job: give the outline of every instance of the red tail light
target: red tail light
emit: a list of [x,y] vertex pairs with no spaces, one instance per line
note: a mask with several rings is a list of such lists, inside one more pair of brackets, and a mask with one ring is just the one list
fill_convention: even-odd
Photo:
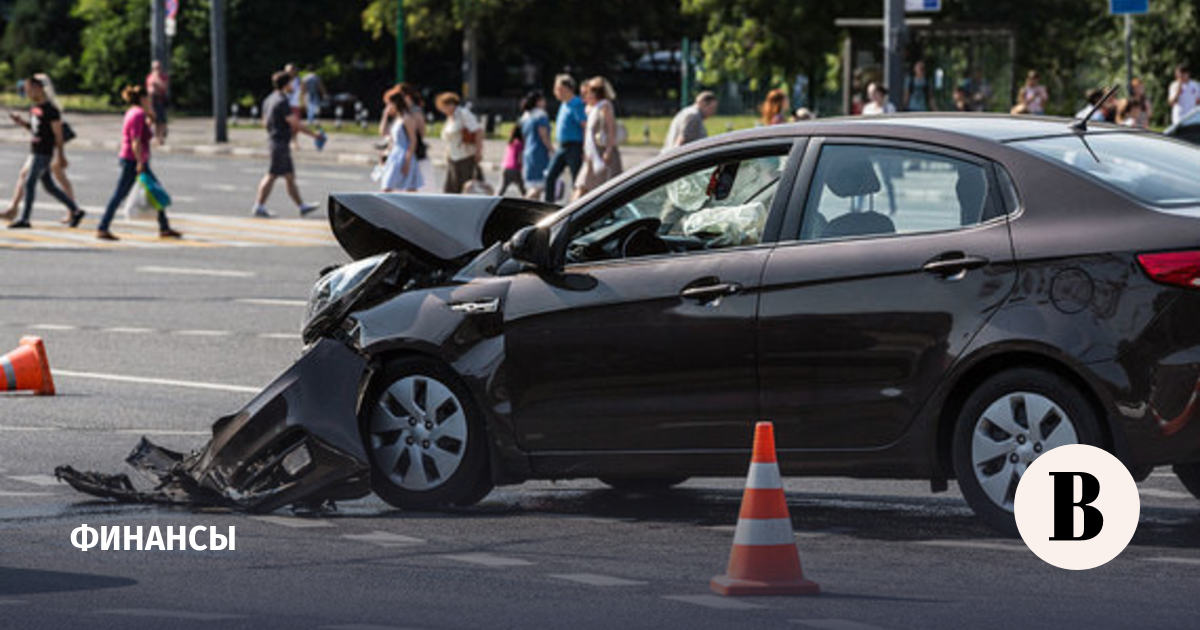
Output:
[[1200,251],[1182,251],[1178,252],[1166,252],[1139,254],[1137,258],[1144,271],[1154,280],[1162,283],[1189,288],[1200,288]]

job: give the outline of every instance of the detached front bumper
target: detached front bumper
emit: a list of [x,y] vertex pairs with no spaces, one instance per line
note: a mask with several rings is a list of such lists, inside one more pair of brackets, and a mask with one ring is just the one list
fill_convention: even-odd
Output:
[[125,462],[157,479],[153,490],[139,492],[126,476],[77,471],[69,466],[59,466],[54,474],[81,492],[122,501],[196,505],[222,505],[254,512],[267,512],[291,504],[316,506],[331,500],[356,498],[369,493],[369,468],[357,421],[358,398],[367,368],[366,360],[340,342],[321,338],[301,358],[236,413],[216,420],[212,428],[213,438],[201,449],[187,456],[149,443],[144,437]]

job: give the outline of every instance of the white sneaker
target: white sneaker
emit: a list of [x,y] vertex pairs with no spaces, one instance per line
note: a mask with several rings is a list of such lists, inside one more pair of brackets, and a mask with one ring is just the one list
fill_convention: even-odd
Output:
[[257,206],[252,211],[252,216],[256,218],[272,218],[276,216],[275,214],[267,210],[265,206]]
[[299,206],[299,213],[301,217],[305,216],[314,211],[320,209],[320,204],[310,203],[306,203]]

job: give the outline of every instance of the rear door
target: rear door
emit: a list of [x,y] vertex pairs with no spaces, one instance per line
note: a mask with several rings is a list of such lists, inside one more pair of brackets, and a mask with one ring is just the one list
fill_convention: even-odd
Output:
[[775,420],[780,449],[874,449],[897,441],[949,366],[1011,291],[1016,277],[1003,199],[997,192],[997,166],[973,156],[918,144],[828,140],[811,145],[798,181],[784,238],[793,238],[774,249],[765,268],[762,286],[759,343],[762,417]]

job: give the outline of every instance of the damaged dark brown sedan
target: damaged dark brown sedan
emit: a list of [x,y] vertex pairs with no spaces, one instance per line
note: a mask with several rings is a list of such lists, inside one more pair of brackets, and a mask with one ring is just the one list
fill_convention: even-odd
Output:
[[238,413],[216,422],[211,443],[190,456],[142,443],[129,462],[159,480],[159,488],[138,491],[126,479],[60,468],[58,475],[85,492],[126,500],[221,504],[259,511],[376,493],[393,505],[415,508],[476,502],[495,485],[535,478],[598,477],[617,487],[664,488],[692,476],[743,473],[754,420],[774,420],[784,474],[930,479],[936,491],[954,477],[971,505],[990,524],[1011,531],[1015,482],[1040,453],[1062,444],[1091,443],[1113,451],[1138,477],[1170,464],[1188,488],[1200,494],[1200,328],[1200,149],[1158,136],[1100,124],[1082,131],[1059,119],[926,115],[818,122],[727,134],[679,149],[629,172],[563,210],[514,198],[333,194],[328,205],[332,230],[355,262],[325,273],[313,289],[304,336],[307,354]]

